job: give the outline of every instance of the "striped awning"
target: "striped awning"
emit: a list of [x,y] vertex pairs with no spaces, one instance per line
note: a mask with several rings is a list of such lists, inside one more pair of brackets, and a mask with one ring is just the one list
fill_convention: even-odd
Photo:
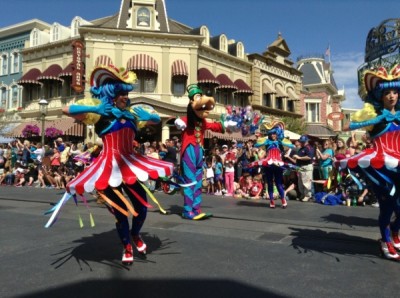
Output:
[[216,88],[221,89],[231,89],[236,90],[238,89],[235,85],[230,79],[227,75],[223,74],[221,74],[216,77],[216,80],[220,82],[220,85]]
[[188,76],[188,68],[186,64],[183,60],[177,60],[173,62],[172,67],[172,76]]
[[273,88],[271,84],[266,80],[265,81],[264,79],[263,84],[262,90],[263,94],[275,94],[276,92]]
[[212,84],[219,85],[220,83],[215,77],[208,69],[204,68],[199,68],[197,74],[197,82],[200,84]]
[[59,75],[62,71],[62,67],[56,64],[51,64],[37,79],[38,81],[43,80],[61,80],[59,77]]
[[155,59],[150,56],[146,54],[137,54],[129,59],[127,63],[127,69],[130,70],[144,70],[151,71],[157,73],[158,73],[158,65]]
[[106,66],[113,65],[113,63],[111,59],[111,58],[106,55],[101,55],[97,57],[95,61],[95,66],[102,65]]
[[289,99],[294,100],[299,100],[299,95],[297,95],[294,91],[294,90],[289,88],[287,91],[289,96],[288,95]]
[[17,84],[23,85],[24,84],[42,84],[37,80],[40,75],[41,75],[41,71],[40,70],[36,68],[31,68],[27,73],[22,76],[20,80],[17,81]]
[[284,91],[283,87],[280,86],[282,85],[276,85],[277,97],[283,97],[287,98],[289,97],[287,93]]
[[[67,118],[62,118],[54,120],[45,120],[45,130],[50,127],[56,128],[62,131],[63,135],[72,136],[83,136],[83,124],[76,122],[74,118],[69,117]],[[41,125],[36,121],[32,121],[28,122],[24,122],[15,127],[9,135],[15,137],[23,137],[22,132],[23,130],[28,124],[33,125],[37,125],[41,130]]]
[[253,94],[253,90],[248,86],[246,82],[245,82],[241,79],[237,79],[234,83],[234,84],[237,88],[237,89],[236,93],[240,93]]
[[71,63],[66,66],[68,67],[65,67],[59,75],[59,77],[73,76],[72,75],[72,73],[74,69],[74,65],[72,61]]

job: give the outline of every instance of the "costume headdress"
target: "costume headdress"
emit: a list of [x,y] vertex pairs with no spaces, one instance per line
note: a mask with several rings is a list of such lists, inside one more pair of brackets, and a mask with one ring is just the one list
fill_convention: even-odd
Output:
[[134,72],[123,69],[119,69],[112,65],[104,66],[106,65],[100,65],[95,67],[91,74],[90,83],[92,87],[98,87],[103,85],[108,82],[132,84],[136,83],[136,76]]
[[284,137],[284,130],[285,126],[283,122],[282,121],[278,121],[274,120],[269,123],[263,123],[262,125],[262,129],[266,130],[266,134],[268,135],[273,134],[277,134],[278,139],[282,140]]

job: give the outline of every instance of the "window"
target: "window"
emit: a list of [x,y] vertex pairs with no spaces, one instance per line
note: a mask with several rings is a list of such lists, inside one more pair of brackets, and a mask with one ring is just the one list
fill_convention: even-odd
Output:
[[288,100],[287,103],[287,110],[291,112],[294,112],[295,110],[294,102],[296,101],[293,100]]
[[271,93],[267,93],[263,94],[263,100],[262,105],[268,107],[272,107],[272,102]]
[[226,36],[223,33],[220,37],[220,50],[226,52],[227,52],[228,46],[228,44]]
[[73,32],[73,36],[75,36],[79,35],[79,31],[78,30],[80,26],[80,21],[81,20],[77,19],[74,21]]
[[205,45],[209,45],[209,42],[210,36],[208,28],[204,26],[202,26],[201,29],[201,35],[205,38],[203,42]]
[[157,78],[157,73],[151,71],[141,70],[136,70],[135,72],[137,76],[137,88],[135,91],[143,93],[150,93],[154,92],[156,86]]
[[54,25],[53,28],[53,36],[52,34],[53,41],[57,41],[59,38],[59,27],[58,25]]
[[5,108],[7,104],[7,89],[4,87],[3,86],[0,90],[1,96],[1,106]]
[[237,45],[237,57],[242,58],[244,58],[244,47],[242,42],[238,42]]
[[217,88],[216,92],[216,96],[215,98],[217,103],[223,104],[224,105],[231,104],[231,93],[233,93],[228,90],[230,89],[219,89]]
[[12,101],[14,102],[18,100],[18,88],[17,86],[13,86],[12,89]]
[[281,110],[283,110],[284,106],[283,104],[284,102],[284,98],[282,97],[276,97],[275,102],[275,108]]
[[38,29],[34,29],[32,33],[32,46],[37,46],[39,43],[39,36]]
[[185,89],[187,81],[187,77],[185,76],[173,76],[172,81],[172,91],[173,95],[178,96],[183,96],[185,93]]
[[2,54],[1,59],[1,75],[7,75],[8,73],[8,55],[6,54]]
[[137,26],[144,27],[150,27],[150,11],[149,9],[145,7],[142,7],[138,9],[137,16]]
[[320,122],[320,117],[319,113],[320,107],[320,103],[316,103],[308,102],[310,103],[306,103],[306,116],[307,122],[313,122],[315,123]]
[[234,93],[234,97],[232,105],[239,106],[243,107],[248,105],[248,96],[247,94],[239,93]]
[[53,98],[57,98],[61,96],[62,84],[62,83],[63,82],[50,80],[49,82],[46,82],[45,86],[45,90],[47,90],[46,95],[46,97],[50,99]]
[[13,62],[12,68],[12,72],[14,73],[18,73],[19,71],[19,64],[20,66],[19,60],[20,58],[19,53],[15,52],[12,55],[12,60],[13,58],[12,64]]

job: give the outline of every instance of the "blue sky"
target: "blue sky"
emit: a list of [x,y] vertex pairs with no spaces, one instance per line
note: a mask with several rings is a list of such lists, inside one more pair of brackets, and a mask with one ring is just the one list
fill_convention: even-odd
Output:
[[[262,53],[276,38],[279,32],[286,41],[292,53],[290,57],[295,63],[299,56],[313,54],[324,54],[329,44],[331,51],[331,60],[337,85],[345,89],[347,100],[343,103],[343,107],[354,108],[360,108],[363,104],[357,93],[357,68],[363,63],[366,36],[369,30],[379,24],[386,19],[399,17],[400,7],[400,0],[244,0],[165,0],[169,17],[184,24],[194,27],[205,25],[209,28],[211,35],[226,34],[228,38],[244,42],[246,53]],[[73,17],[78,15],[88,20],[110,15],[119,11],[121,0],[34,0],[12,0],[4,8],[0,22],[0,27],[8,26],[31,19],[37,18],[51,24],[55,22],[68,26]]]

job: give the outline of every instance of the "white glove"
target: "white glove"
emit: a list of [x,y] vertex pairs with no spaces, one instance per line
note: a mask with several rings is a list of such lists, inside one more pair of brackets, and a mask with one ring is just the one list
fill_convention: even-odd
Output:
[[174,123],[177,128],[177,129],[182,130],[186,129],[187,125],[186,124],[182,119],[178,118],[177,118]]

